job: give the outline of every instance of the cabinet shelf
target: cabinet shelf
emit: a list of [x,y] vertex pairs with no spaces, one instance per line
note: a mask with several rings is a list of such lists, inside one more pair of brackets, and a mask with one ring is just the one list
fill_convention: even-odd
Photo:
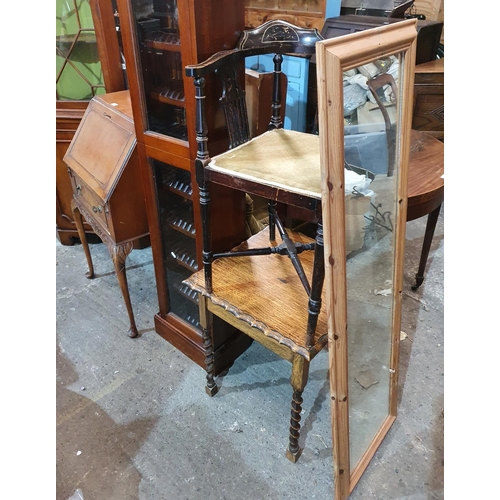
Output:
[[168,86],[156,86],[152,88],[150,95],[151,98],[157,101],[179,107],[185,107],[185,95],[182,80],[171,80]]
[[191,254],[184,246],[178,244],[170,249],[169,253],[169,257],[177,263],[187,269],[192,273],[197,271],[198,267],[196,257]]
[[191,177],[189,172],[176,169],[162,171],[162,175],[161,184],[162,188],[183,198],[188,200],[192,200],[192,188]]
[[192,206],[188,209],[184,206],[180,209],[176,209],[172,211],[167,215],[166,220],[167,225],[177,231],[178,231],[187,236],[194,239],[196,235],[196,231],[194,221],[192,210]]
[[181,283],[179,284],[175,284],[173,288],[185,298],[197,305],[199,301],[198,297],[198,293],[191,289],[186,285],[185,285]]
[[160,121],[153,118],[151,118],[150,123],[154,124],[154,130],[158,133],[162,134],[166,136],[186,141],[187,139],[187,128],[185,124],[179,123],[170,124],[160,123]]
[[188,183],[182,180],[175,180],[165,185],[167,186],[165,187],[171,192],[183,197],[184,199],[192,200],[192,187],[190,182]]
[[[185,77],[185,66],[195,64],[220,51],[235,46],[244,27],[244,0],[116,0],[132,99],[138,147],[144,177],[149,188],[145,194],[146,202],[158,223],[152,225],[152,243],[160,313],[155,314],[155,329],[159,334],[200,366],[205,367],[205,351],[199,315],[199,307],[182,286],[182,281],[198,270],[198,260],[201,255],[201,233],[195,230],[200,224],[198,190],[195,184],[194,160],[197,147],[194,134],[188,134],[188,126],[194,131],[196,120],[194,83]],[[229,235],[215,232],[214,245],[220,249],[231,248],[245,239],[244,213],[244,192],[217,187],[211,207],[214,224],[226,224]],[[252,343],[251,339],[222,321],[214,330],[215,368],[217,374],[229,365]],[[221,129],[215,146],[222,148],[227,134]],[[205,101],[215,110],[218,102],[215,94]],[[220,118],[214,115],[209,117],[209,127]]]
[[197,329],[200,330],[201,328],[201,326],[198,320],[194,317],[188,314],[186,316],[182,318],[185,322],[186,321],[192,325]]
[[181,51],[180,39],[178,33],[167,33],[158,31],[150,34],[145,41],[147,47],[162,51],[177,52]]

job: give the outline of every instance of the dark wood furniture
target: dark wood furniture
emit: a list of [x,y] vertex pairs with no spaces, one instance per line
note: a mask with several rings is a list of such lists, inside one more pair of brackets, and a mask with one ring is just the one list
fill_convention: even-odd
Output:
[[415,70],[414,96],[412,128],[416,130],[420,130],[424,131],[438,139],[444,141],[444,58],[439,59],[416,65]]
[[[322,36],[327,39],[361,31],[380,26],[400,22],[404,19],[379,16],[357,15],[348,14],[326,19],[321,32]],[[417,25],[417,41],[416,64],[418,64],[436,59],[441,35],[443,27],[443,22],[423,20],[418,20]]]
[[[159,310],[154,318],[156,332],[200,366],[205,367],[205,346],[199,321],[198,297],[181,282],[198,268],[201,261],[201,227],[197,186],[194,180],[194,161],[196,156],[195,117],[195,96],[191,83],[184,74],[184,65],[198,63],[220,50],[234,47],[244,26],[244,0],[163,0],[147,3],[136,0],[117,0],[121,34],[127,68],[139,158],[144,185],[159,306]],[[214,194],[212,212],[215,227],[214,236],[214,247],[218,249],[235,246],[245,239],[245,194],[222,187]],[[214,343],[214,364],[217,374],[228,366],[252,343],[250,338],[221,321],[215,328]],[[227,135],[220,127],[213,138],[218,152],[227,147]],[[208,96],[206,105],[213,107],[216,96]],[[218,118],[212,115],[210,119],[211,125]]]
[[[321,299],[324,277],[323,246],[321,216],[321,195],[310,188],[320,165],[314,152],[319,150],[319,138],[314,135],[283,129],[281,83],[283,54],[314,55],[316,41],[322,39],[317,29],[300,28],[282,20],[272,20],[253,30],[244,31],[236,48],[217,53],[203,63],[185,66],[187,75],[193,78],[197,102],[196,132],[198,147],[196,163],[196,179],[199,187],[203,232],[203,269],[183,282],[200,295],[200,315],[206,347],[207,394],[214,396],[218,389],[214,377],[212,345],[214,328],[212,318],[219,317],[292,364],[291,383],[293,390],[289,445],[285,456],[296,463],[302,451],[299,445],[302,394],[308,379],[309,364],[327,342],[325,315],[321,315]],[[210,206],[214,185],[220,185],[268,199],[269,226],[235,248],[216,252],[212,246],[212,231],[214,226],[210,216]],[[251,138],[242,74],[246,57],[272,53],[274,64],[272,98],[268,111],[268,131]],[[288,232],[277,213],[277,202],[308,209],[318,218],[315,240]],[[210,157],[212,130],[207,126],[209,110],[205,104],[206,95],[220,94],[221,110],[215,112],[225,117],[229,138],[229,151]]]
[[[328,39],[362,31],[384,25],[396,23],[404,21],[404,19],[379,16],[359,15],[348,14],[326,19],[321,31],[323,38]],[[435,60],[438,54],[440,39],[443,28],[443,22],[433,21],[417,20],[417,40],[416,63],[417,65]],[[316,59],[313,55],[310,63],[306,120],[306,131],[314,133],[317,133],[317,92]]]
[[94,277],[94,269],[83,222],[82,215],[95,232],[107,246],[111,255],[130,321],[129,337],[136,337],[138,333],[134,318],[127,282],[125,265],[126,259],[134,247],[134,242],[144,245],[149,244],[148,226],[136,142],[129,90],[94,97],[90,102],[64,158],[67,165],[73,191],[72,212],[79,236],[87,259],[89,270],[86,275],[89,279]]
[[411,221],[427,215],[427,222],[419,265],[416,277],[416,283],[411,288],[415,290],[423,283],[426,265],[435,229],[444,197],[444,144],[427,132],[423,132],[412,130],[409,168],[407,221]]
[[[412,129],[411,134],[411,144],[409,164],[408,195],[407,222],[427,215],[426,229],[415,284],[411,287],[414,291],[423,283],[425,270],[428,256],[444,195],[444,145],[433,137],[431,133],[424,134]],[[393,77],[388,74],[381,74],[367,81],[368,87],[371,91],[382,113],[386,126],[386,132],[389,154],[389,166],[388,175],[392,175],[391,166],[394,160],[391,156],[391,151],[395,150],[395,137],[394,128],[384,103],[377,91],[388,85],[392,90],[392,96],[397,96],[397,86]],[[415,110],[412,119],[415,124]],[[434,65],[435,61],[426,64]]]
[[[279,55],[274,56],[275,70],[271,119],[268,131],[251,139],[242,87],[240,81],[244,57],[267,52],[292,53],[299,50],[297,42],[305,31],[281,21],[271,21],[258,28],[245,31],[236,49],[219,52],[200,64],[186,66],[186,74],[193,77],[198,107],[196,132],[198,145],[196,165],[196,178],[199,188],[203,230],[203,269],[183,281],[189,288],[199,294],[200,316],[206,347],[207,394],[214,396],[217,392],[213,362],[213,318],[221,318],[291,363],[292,367],[291,383],[293,390],[289,445],[285,456],[295,463],[300,456],[300,413],[302,409],[302,393],[307,382],[310,362],[326,344],[325,316],[321,308],[322,286],[324,277],[321,211],[320,141],[318,136],[283,129],[279,115],[281,102],[279,76],[281,72],[281,59]],[[209,217],[213,185],[221,185],[269,199],[269,227],[234,248],[223,251],[213,250],[211,232],[215,226]],[[225,117],[229,133],[229,151],[213,156],[209,153],[211,130],[207,123],[206,96],[215,93],[214,87],[221,94],[221,110],[214,113]],[[316,239],[307,238],[285,228],[277,214],[274,205],[278,202],[301,209],[307,209],[317,226]],[[369,199],[358,192],[346,204],[346,214],[364,214],[369,208]],[[378,190],[392,184],[383,181],[389,177],[386,172],[379,175]],[[348,226],[347,230],[363,234],[363,226]],[[277,244],[276,227],[283,243]],[[419,148],[420,140],[417,132],[415,147]],[[309,33],[305,38],[310,41],[316,35]],[[421,157],[413,157],[414,164],[421,162]],[[305,250],[314,248],[314,257]],[[213,81],[213,76],[219,76],[220,82]]]
[[[112,2],[108,0],[89,0],[95,32],[89,29],[88,23],[82,26],[80,17],[76,15],[79,4],[73,1],[65,3],[73,12],[58,13],[63,16],[71,14],[79,25],[73,35],[57,36],[56,41],[56,50],[59,57],[71,62],[66,64],[69,70],[82,57],[91,55],[90,63],[95,64],[99,63],[102,71],[102,80],[101,85],[93,86],[88,97],[75,100],[56,95],[56,234],[61,243],[65,245],[70,245],[74,243],[74,239],[79,237],[71,209],[71,203],[73,192],[63,158],[86,110],[90,99],[95,93],[100,91],[113,92],[126,89],[126,84],[123,71],[118,40],[116,33]],[[84,221],[85,232],[89,235],[94,235],[91,225]],[[60,78],[65,67],[61,64],[59,68],[58,80]],[[86,4],[80,4],[81,8],[85,9]]]
[[[434,85],[439,85],[439,76],[435,74],[431,77],[425,74],[426,70],[424,66],[422,76],[415,76],[415,98],[414,111],[418,116],[415,129],[420,130],[434,130],[439,137],[439,112],[436,106],[432,119],[428,116],[430,103],[436,103],[436,96],[439,92],[438,87],[423,87],[430,84],[431,79],[434,79]],[[321,30],[321,35],[326,39],[355,33],[387,24],[391,24],[403,21],[405,19],[361,15],[348,14],[326,19]],[[434,21],[418,20],[417,25],[417,49],[415,61],[415,73],[418,66],[437,60],[440,40],[443,28],[443,21]],[[314,55],[311,59],[309,74],[309,88],[308,86],[306,129],[309,132],[317,133],[317,100],[316,59]],[[435,69],[443,63],[436,63]],[[418,94],[428,94],[424,96]]]
[[[87,101],[70,101],[57,103],[56,114],[56,236],[63,245],[73,245],[75,236],[78,239],[78,234],[72,213],[71,203],[73,192],[69,176],[68,178],[67,166],[64,162],[63,159],[78,127],[85,111],[88,105]],[[85,231],[90,234],[94,234],[90,225],[85,222]]]
[[389,13],[387,17],[392,18],[396,18],[403,19],[405,18],[405,14],[413,5],[415,0],[408,0],[402,2]]

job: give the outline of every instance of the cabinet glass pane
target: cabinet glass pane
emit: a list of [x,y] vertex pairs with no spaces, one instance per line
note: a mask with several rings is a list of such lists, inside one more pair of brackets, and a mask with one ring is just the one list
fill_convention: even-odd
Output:
[[56,86],[57,100],[89,100],[95,95],[105,93],[102,69],[98,51],[97,43],[89,0],[56,0]]
[[148,130],[181,139],[187,140],[183,78],[183,67],[181,59],[177,4],[177,0],[131,0],[136,23],[137,37],[139,45],[139,54],[146,105],[148,124]]
[[196,258],[196,248],[192,196],[191,180],[190,173],[156,160],[151,160],[153,166],[157,189],[160,220],[163,239],[164,260],[166,272],[166,279],[169,297],[169,311],[191,324],[199,328],[198,296],[181,282],[198,269]]

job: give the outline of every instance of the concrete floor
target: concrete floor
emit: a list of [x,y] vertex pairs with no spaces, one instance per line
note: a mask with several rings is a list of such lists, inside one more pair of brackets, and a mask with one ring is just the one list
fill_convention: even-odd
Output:
[[[91,245],[96,278],[88,281],[86,262],[81,245],[63,246],[56,240],[57,332],[56,356],[57,362],[57,500],[174,500],[221,499],[228,500],[287,499],[298,498],[324,500],[333,499],[332,448],[326,350],[316,357],[311,364],[310,380],[304,392],[301,441],[304,451],[298,463],[294,465],[283,456],[287,442],[291,393],[288,364],[255,342],[218,381],[221,391],[212,399],[204,392],[205,372],[155,333],[153,320],[157,305],[151,249],[133,250],[127,261],[129,287],[139,333],[136,339],[127,338],[127,315],[107,248],[102,244]],[[407,223],[402,329],[409,337],[401,342],[400,397],[398,417],[353,492],[350,499],[394,499],[423,500],[444,498],[444,355],[444,208],[439,219],[431,251],[424,283],[415,293],[410,288],[418,263],[426,219]]]

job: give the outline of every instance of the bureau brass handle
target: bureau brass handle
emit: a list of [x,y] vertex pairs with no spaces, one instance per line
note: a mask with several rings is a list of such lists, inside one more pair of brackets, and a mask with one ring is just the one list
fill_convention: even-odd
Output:
[[97,213],[98,212],[102,212],[102,210],[101,206],[93,206],[92,208],[93,212]]
[[81,186],[79,185],[76,186],[77,194],[78,195],[79,195],[81,190]]
[[108,113],[103,112],[103,115],[108,118],[111,119],[111,115],[107,114]]

